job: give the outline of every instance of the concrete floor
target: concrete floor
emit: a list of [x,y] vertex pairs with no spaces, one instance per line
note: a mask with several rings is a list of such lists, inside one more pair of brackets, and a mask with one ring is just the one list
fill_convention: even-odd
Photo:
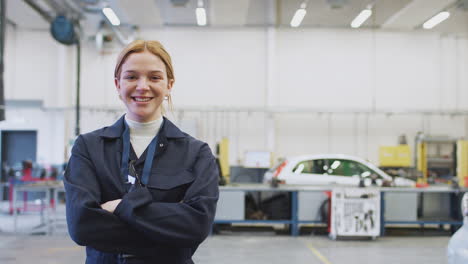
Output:
[[[223,232],[219,235],[210,236],[199,248],[194,257],[195,263],[200,264],[222,263],[227,264],[249,263],[262,264],[301,264],[305,263],[316,264],[357,264],[374,263],[383,264],[412,264],[416,263],[435,264],[446,264],[446,247],[450,238],[449,235],[443,235],[431,236],[431,232],[411,234],[411,236],[391,236],[381,237],[374,241],[369,240],[359,241],[333,241],[324,235],[302,235],[296,238],[285,235],[275,235],[275,232],[254,232],[245,230],[237,232]],[[23,213],[19,215],[17,223],[19,234],[13,232],[14,218],[8,214],[7,204],[0,202],[0,264],[22,263],[49,264],[61,263],[72,264],[84,263],[85,259],[84,248],[76,245],[67,235],[65,225],[61,224],[53,235],[31,235],[31,233],[40,233],[47,229],[35,229],[42,222],[39,213]],[[60,222],[64,223],[64,208],[59,206],[58,211]]]
[[[208,264],[214,263],[233,264],[244,263],[267,264],[301,264],[305,263],[316,264],[358,264],[373,263],[386,264],[412,264],[416,263],[435,264],[447,263],[445,255],[445,250],[449,237],[383,237],[373,241],[333,241],[324,236],[302,236],[298,238],[294,238],[287,236],[261,236],[253,234],[244,234],[240,235],[217,235],[209,237],[200,247],[194,257],[195,263]],[[51,264],[59,263],[76,264],[83,264],[85,259],[84,248],[76,245],[65,235],[44,236],[40,235],[29,236],[23,235],[19,236],[0,234],[0,264],[18,263]]]

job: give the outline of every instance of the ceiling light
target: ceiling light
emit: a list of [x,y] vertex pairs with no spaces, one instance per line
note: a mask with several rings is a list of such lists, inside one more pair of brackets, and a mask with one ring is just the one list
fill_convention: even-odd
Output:
[[426,29],[431,29],[448,18],[450,15],[450,13],[446,11],[439,13],[433,17],[431,18],[423,24],[423,28]]
[[108,7],[104,8],[103,7],[102,11],[106,17],[110,22],[113,26],[119,26],[120,24],[120,20],[112,9]]
[[359,28],[372,14],[372,10],[368,8],[361,11],[357,17],[351,22],[351,27],[354,28]]
[[300,8],[296,11],[290,23],[291,27],[298,27],[301,23],[306,14],[307,13],[305,7],[306,9],[306,4],[304,3],[302,3]]
[[196,14],[197,24],[200,26],[205,26],[207,23],[206,13],[205,8],[201,7],[197,7],[199,8],[196,8]]

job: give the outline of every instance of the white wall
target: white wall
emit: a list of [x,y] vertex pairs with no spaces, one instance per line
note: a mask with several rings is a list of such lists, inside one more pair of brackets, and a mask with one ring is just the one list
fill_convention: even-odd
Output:
[[58,54],[57,50],[59,46],[44,32],[40,31],[29,31],[15,30],[14,44],[7,40],[6,49],[5,53],[12,56],[6,58],[5,67],[9,69],[10,61],[14,61],[11,71],[8,72],[6,77],[14,79],[14,85],[6,87],[5,94],[7,99],[24,100],[43,100],[53,93],[56,89],[57,81],[59,77],[58,73]]
[[369,109],[371,105],[373,71],[371,34],[367,32],[335,31],[316,30],[312,31],[303,29],[304,30],[281,30],[278,35],[277,57],[278,73],[278,83],[277,90],[272,92],[276,95],[275,104],[281,106],[290,106],[312,108]]
[[61,111],[45,111],[34,109],[24,108],[26,109],[11,109],[6,111],[6,121],[0,122],[0,130],[33,130],[37,131],[37,162],[49,164],[59,164],[63,163],[67,155],[66,151],[67,141],[65,134],[67,130],[66,129],[65,114]]
[[[176,112],[169,115],[173,120],[213,146],[224,136],[231,140],[231,164],[237,164],[246,150],[273,150],[277,156],[324,152],[338,152],[357,155],[377,161],[378,145],[395,145],[399,135],[406,134],[411,144],[418,131],[462,137],[468,134],[466,116],[426,115],[421,113],[385,115],[385,111],[468,111],[468,80],[466,74],[468,66],[468,39],[452,36],[443,36],[430,32],[396,32],[323,29],[264,29],[258,28],[222,29],[175,28],[143,31],[141,37],[161,40],[173,57],[176,79],[173,95]],[[60,142],[73,138],[75,78],[75,48],[60,45],[53,41],[48,32],[28,31],[9,28],[6,50],[6,99],[42,99],[47,109],[58,107],[63,110],[64,127]],[[87,41],[82,48],[82,132],[90,131],[111,123],[122,113],[123,108],[117,97],[113,82],[113,72],[117,51],[100,53]],[[301,108],[304,112],[269,114],[246,109],[266,107],[273,109]],[[46,114],[33,116],[49,125],[53,118]],[[43,144],[49,146],[54,138],[48,137]],[[214,109],[210,113],[193,110],[198,109]],[[232,108],[245,109],[240,111],[221,111]],[[317,113],[320,111],[345,112],[341,113]],[[41,154],[46,152],[45,147],[40,149]],[[116,110],[102,111],[109,108]]]
[[467,87],[466,77],[462,78],[467,62],[466,51],[468,47],[467,40],[449,36],[441,37],[436,33],[418,32],[405,33],[399,32],[336,30],[282,30],[278,38],[278,59],[280,84],[277,90],[277,105],[298,106],[317,108],[348,109],[364,109],[387,110],[455,110],[455,106],[466,111],[468,104],[457,95],[461,93],[461,87]]

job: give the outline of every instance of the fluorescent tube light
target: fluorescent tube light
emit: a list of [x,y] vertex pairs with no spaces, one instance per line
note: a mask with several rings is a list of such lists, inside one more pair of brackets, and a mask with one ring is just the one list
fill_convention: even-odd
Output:
[[295,13],[290,23],[291,27],[298,27],[301,23],[306,14],[306,10],[303,8],[299,8]]
[[448,18],[449,18],[450,14],[449,12],[445,11],[439,13],[433,17],[431,18],[423,24],[423,28],[426,29],[431,29]]
[[103,7],[102,11],[107,18],[111,23],[111,24],[115,26],[119,26],[120,24],[120,20],[112,9],[108,7],[104,8]]
[[207,24],[207,20],[205,8],[201,7],[197,7],[199,8],[196,8],[196,14],[197,24],[200,26],[205,26]]
[[372,14],[372,10],[370,9],[363,9],[359,14],[351,23],[351,27],[354,28],[359,28]]

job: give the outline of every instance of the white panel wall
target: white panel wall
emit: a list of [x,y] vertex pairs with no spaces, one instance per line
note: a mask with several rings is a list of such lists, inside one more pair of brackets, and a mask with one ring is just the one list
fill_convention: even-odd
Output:
[[9,63],[12,59],[14,62],[12,65],[13,69],[14,87],[7,87],[7,91],[8,99],[28,99],[43,100],[56,90],[58,76],[57,51],[59,45],[49,36],[47,31],[32,31],[16,30],[16,38],[11,48],[6,45],[6,54],[11,52],[15,56],[8,58],[4,67],[9,67]]
[[[267,44],[266,29],[217,30],[183,29],[145,31],[140,34],[146,39],[158,38],[163,42],[173,57],[176,75],[174,98],[176,106],[260,107],[264,105],[266,92],[275,94],[274,106],[338,109],[358,109],[371,110],[375,100],[376,110],[405,109],[427,110],[456,109],[468,109],[468,104],[463,98],[468,93],[466,76],[468,41],[462,38],[446,36],[442,38],[433,33],[404,33],[334,30],[277,30],[274,59],[268,62],[266,51]],[[68,106],[74,102],[76,60],[75,48],[57,44],[46,31],[35,31],[13,30],[9,26],[6,53],[7,99],[33,99],[44,100],[52,106],[60,106],[64,101],[50,99],[63,92]],[[100,54],[91,43],[84,43],[82,50],[82,103],[86,106],[118,106],[113,80],[113,73],[117,52]],[[277,71],[277,81],[276,90],[266,87],[267,63],[276,65]]]
[[313,115],[281,114],[275,119],[276,123],[276,142],[277,152],[276,156],[291,155],[322,153],[328,153],[330,145],[328,123],[328,115]]
[[466,55],[467,45],[466,40],[452,36],[442,38],[433,33],[419,32],[404,33],[400,32],[387,32],[328,30],[304,30],[281,30],[278,35],[278,61],[280,84],[277,91],[276,104],[284,106],[337,109],[373,109],[374,103],[377,110],[455,110],[456,105],[461,106],[459,95],[462,87],[466,87],[467,83],[462,71],[467,64]]
[[367,32],[312,30],[304,29],[300,30],[279,30],[277,37],[277,60],[279,85],[274,93],[277,94],[275,103],[280,106],[316,108],[338,108],[343,109],[350,108],[369,109],[371,105],[373,64],[372,59],[372,35]]
[[[468,39],[452,36],[441,36],[430,32],[395,32],[318,29],[278,29],[274,32],[263,29],[214,29],[177,28],[142,31],[141,37],[161,40],[173,57],[176,79],[173,95],[176,112],[170,117],[175,122],[196,131],[197,136],[212,146],[224,136],[231,140],[231,164],[238,164],[246,150],[273,150],[276,156],[294,155],[308,153],[338,152],[357,155],[377,162],[378,145],[395,145],[399,135],[406,134],[411,144],[418,131],[462,137],[468,134],[466,118],[416,114],[397,114],[389,116],[381,113],[333,114],[315,112],[271,114],[255,112],[225,112],[215,109],[211,112],[178,111],[187,107],[198,108],[260,108],[268,105],[274,109],[299,108],[345,111],[456,110],[468,110]],[[57,44],[47,32],[17,30],[8,26],[8,36],[6,48],[6,99],[41,99],[47,109],[59,108],[63,115],[32,114],[24,119],[44,124],[40,131],[55,137],[43,137],[39,153],[50,153],[50,160],[57,160],[65,143],[73,137],[76,52],[74,47],[67,47]],[[81,120],[81,132],[87,132],[112,123],[121,115],[123,108],[117,97],[113,81],[113,73],[117,51],[98,53],[91,42],[83,43],[82,53],[81,102],[84,107]],[[17,113],[18,109],[7,109],[7,116]],[[117,109],[109,112],[95,109],[110,107]],[[52,131],[45,125],[64,132]],[[62,128],[54,123],[64,124]]]
[[82,62],[81,83],[81,102],[83,106],[94,107],[98,106],[103,107],[115,107],[122,106],[121,102],[118,97],[114,83],[114,68],[118,54],[116,53],[99,53],[96,49],[93,43],[88,42],[83,45],[82,55],[81,64]]
[[468,50],[468,38],[458,38],[457,53],[457,81],[457,93],[456,91],[458,103],[460,109],[468,109]]
[[457,110],[458,98],[457,91],[459,87],[459,81],[458,77],[459,73],[456,69],[459,64],[461,57],[457,56],[461,47],[458,47],[460,42],[455,38],[441,38],[439,44],[440,42],[440,51],[438,55],[440,56],[440,62],[439,66],[440,76],[440,81],[437,94],[438,94],[440,98],[438,104],[433,106],[442,110]]
[[52,61],[53,57],[52,57],[40,66],[40,71],[53,71],[53,77],[51,80],[51,86],[44,90],[42,94],[41,99],[46,107],[58,108],[64,108],[69,107],[74,104],[76,96],[76,81],[77,75],[76,68],[77,70],[76,46],[67,46],[54,43],[54,53],[55,61]]
[[376,104],[378,109],[393,109],[397,110],[401,109],[418,110],[435,109],[439,106],[441,79],[440,69],[441,65],[441,50],[439,38],[436,34],[428,33],[383,33],[376,34],[376,76]]

